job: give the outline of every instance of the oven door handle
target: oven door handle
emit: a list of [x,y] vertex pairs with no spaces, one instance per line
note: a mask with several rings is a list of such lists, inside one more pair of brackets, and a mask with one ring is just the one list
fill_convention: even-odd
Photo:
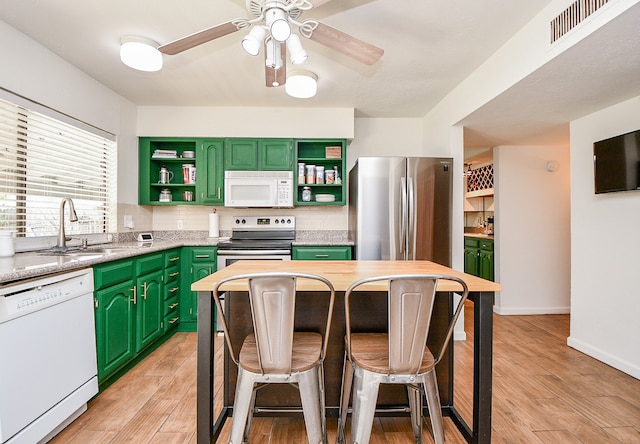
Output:
[[222,250],[218,249],[218,256],[254,256],[279,255],[290,255],[292,250]]

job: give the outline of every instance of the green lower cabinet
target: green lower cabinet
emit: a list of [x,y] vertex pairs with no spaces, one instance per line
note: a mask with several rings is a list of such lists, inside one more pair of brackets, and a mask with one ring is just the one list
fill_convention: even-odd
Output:
[[126,282],[106,288],[95,293],[97,307],[96,312],[96,333],[98,368],[98,377],[100,382],[134,358],[136,353],[135,344],[135,306],[133,301],[134,287],[133,281]]
[[468,237],[464,237],[464,272],[470,274],[492,281],[494,280],[494,241],[490,239],[483,239]]
[[464,271],[465,273],[477,276],[479,273],[479,239],[466,237],[464,239]]
[[352,260],[352,248],[349,246],[294,246],[292,249],[292,260]]
[[197,331],[197,319],[198,293],[190,290],[191,284],[202,279],[215,272],[217,268],[217,247],[184,247],[182,252],[183,260],[183,284],[182,286],[185,290],[181,292],[180,311],[180,331]]
[[161,287],[163,271],[159,270],[142,276],[137,279],[137,289],[139,293],[137,297],[136,324],[136,351],[141,351],[162,335],[164,331],[162,327],[163,322],[164,298]]
[[98,364],[98,379],[100,384],[152,347],[164,334],[165,293],[163,284],[164,260],[163,253],[152,253],[132,259],[128,259],[96,265],[94,269],[96,337]]
[[484,279],[494,281],[494,244],[493,240],[486,240],[482,239],[480,243],[479,266],[479,277]]

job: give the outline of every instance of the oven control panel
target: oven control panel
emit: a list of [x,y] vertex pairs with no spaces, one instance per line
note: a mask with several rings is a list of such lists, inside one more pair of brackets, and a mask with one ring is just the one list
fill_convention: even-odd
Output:
[[295,229],[295,216],[286,215],[282,216],[232,216],[232,229],[253,230],[265,230],[284,229],[291,230]]

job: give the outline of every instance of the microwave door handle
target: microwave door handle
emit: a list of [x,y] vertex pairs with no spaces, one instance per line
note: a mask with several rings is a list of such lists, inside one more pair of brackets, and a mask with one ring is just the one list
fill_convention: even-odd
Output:
[[401,181],[401,219],[400,242],[400,251],[401,259],[406,259],[406,253],[405,248],[407,237],[407,208],[408,200],[407,193],[406,178],[402,176]]

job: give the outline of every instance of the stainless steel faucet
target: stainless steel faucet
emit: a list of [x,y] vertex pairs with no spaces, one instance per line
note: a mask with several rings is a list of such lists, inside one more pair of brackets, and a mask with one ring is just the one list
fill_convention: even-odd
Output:
[[65,233],[64,220],[64,206],[68,201],[70,214],[69,218],[70,222],[74,222],[78,221],[77,213],[76,213],[73,202],[71,198],[63,198],[60,204],[59,229],[57,243],[56,248],[62,249],[66,248],[66,241],[68,240]]

